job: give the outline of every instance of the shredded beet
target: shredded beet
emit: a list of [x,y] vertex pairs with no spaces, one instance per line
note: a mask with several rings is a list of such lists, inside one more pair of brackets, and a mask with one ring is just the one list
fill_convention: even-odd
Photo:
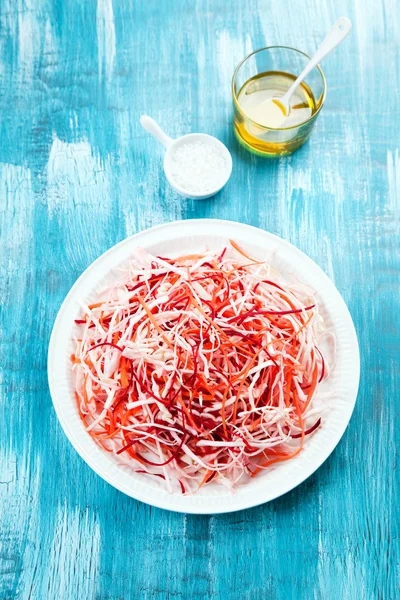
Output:
[[[308,435],[317,429],[321,424],[321,417],[320,417],[313,426],[308,429],[309,430],[304,431],[304,436]],[[292,434],[292,436],[291,437],[295,439],[297,438],[301,438],[303,434],[301,433],[297,434]]]
[[212,481],[231,488],[275,463],[291,459],[301,451],[306,437],[320,426],[321,422],[316,396],[318,385],[328,374],[328,366],[317,344],[323,326],[316,303],[309,289],[287,284],[269,264],[252,259],[234,241],[221,251],[171,258],[153,256],[143,250],[136,250],[119,283],[115,285],[95,304],[90,305],[75,322],[79,331],[71,358],[76,376],[76,397],[81,418],[89,434],[105,449],[119,456],[119,460],[131,463],[136,471],[160,477],[168,490],[191,494]]

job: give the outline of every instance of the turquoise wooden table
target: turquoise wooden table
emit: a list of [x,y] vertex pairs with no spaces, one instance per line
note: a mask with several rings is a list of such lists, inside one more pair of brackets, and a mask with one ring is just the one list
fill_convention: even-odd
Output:
[[[288,0],[85,0],[0,0],[0,256],[1,332],[0,499],[0,600],[187,600],[198,598],[231,600],[393,600],[399,597],[399,520],[397,455],[399,442],[399,357],[400,123],[400,6],[393,0],[311,0],[307,3]],[[276,501],[248,511],[219,516],[187,516],[155,509],[122,495],[95,475],[74,451],[58,424],[47,387],[46,356],[50,333],[59,306],[73,282],[96,257],[124,237],[160,222],[201,217],[234,219],[266,229],[292,242],[316,261],[334,281],[349,306],[359,336],[362,364],[361,388],[353,418],[339,446],[325,464],[303,485]],[[351,18],[355,27],[346,42],[324,63],[329,95],[310,142],[291,157],[269,162],[250,155],[237,144],[232,133],[230,83],[234,67],[249,50],[266,45],[288,44],[312,53],[333,21],[343,13]],[[233,177],[221,194],[204,202],[184,201],[167,186],[161,167],[162,151],[138,125],[143,111],[153,116],[173,136],[196,130],[214,134],[227,144],[233,154]]]

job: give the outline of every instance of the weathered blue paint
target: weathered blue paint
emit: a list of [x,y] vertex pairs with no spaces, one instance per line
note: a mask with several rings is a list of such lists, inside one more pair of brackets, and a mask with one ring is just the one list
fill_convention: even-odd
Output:
[[[0,275],[1,325],[0,484],[1,600],[36,600],[227,599],[252,600],[393,600],[399,597],[399,526],[397,452],[399,441],[399,289],[400,161],[399,157],[400,13],[396,0],[311,0],[307,2],[247,0],[97,0],[0,0]],[[99,254],[131,233],[164,221],[195,217],[231,218],[259,226],[288,239],[317,261],[335,282],[350,307],[359,335],[362,360],[362,382],[354,417],[336,452],[310,480],[283,498],[250,511],[215,517],[184,516],[154,509],[122,495],[98,478],[72,449],[57,421],[47,388],[46,355],[50,332],[58,308],[74,280]],[[231,125],[230,79],[235,65],[250,49],[270,44],[288,44],[312,52],[331,23],[343,13],[355,23],[351,36],[324,64],[329,90],[326,104],[309,144],[291,157],[273,162],[250,156],[234,140]],[[154,116],[172,136],[200,130],[219,136],[233,152],[234,166],[231,181],[219,196],[204,202],[183,201],[167,185],[161,169],[162,151],[139,126],[142,111]]]

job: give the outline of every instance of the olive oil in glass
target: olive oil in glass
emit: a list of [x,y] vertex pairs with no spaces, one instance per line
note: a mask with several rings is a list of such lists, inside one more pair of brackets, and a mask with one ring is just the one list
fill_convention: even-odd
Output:
[[280,156],[291,153],[304,143],[310,135],[325,100],[326,86],[324,75],[319,65],[310,72],[291,98],[289,115],[284,115],[272,98],[284,95],[311,59],[308,55],[294,48],[283,46],[271,46],[253,51],[240,62],[234,72],[232,82],[232,92],[234,112],[234,131],[240,143],[247,149],[254,153],[268,157]]
[[241,113],[235,114],[235,129],[238,139],[254,150],[262,154],[281,155],[291,152],[303,143],[310,133],[307,123],[316,112],[318,107],[316,100],[309,86],[303,82],[297,89],[291,98],[289,115],[285,118],[279,117],[280,108],[270,111],[271,103],[265,101],[274,97],[283,96],[297,77],[289,73],[278,71],[270,71],[257,74],[246,81],[237,94],[237,100]]

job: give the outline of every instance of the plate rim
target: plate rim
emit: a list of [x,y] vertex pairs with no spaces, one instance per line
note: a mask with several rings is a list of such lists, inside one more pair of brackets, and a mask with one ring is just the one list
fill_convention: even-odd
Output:
[[[314,474],[331,455],[344,435],[353,413],[358,394],[360,378],[360,359],[359,346],[355,327],[347,305],[335,284],[317,263],[295,245],[271,232],[249,224],[227,219],[209,218],[192,219],[171,221],[140,230],[110,247],[87,266],[71,287],[60,306],[53,325],[48,348],[47,365],[48,382],[52,401],[58,420],[69,442],[84,461],[95,473],[116,489],[134,499],[156,507],[184,514],[224,514],[252,508],[277,499],[296,488]],[[111,254],[124,245],[147,233],[151,234],[173,227],[179,227],[196,224],[200,222],[204,225],[218,225],[226,227],[238,227],[264,235],[272,239],[300,255],[302,259],[311,263],[319,272],[319,276],[323,278],[335,291],[345,316],[350,326],[349,334],[354,352],[352,368],[353,372],[353,388],[349,394],[351,400],[346,418],[340,421],[340,426],[336,431],[334,442],[329,449],[328,453],[323,452],[313,463],[311,469],[307,468],[305,473],[296,479],[294,484],[290,483],[284,491],[278,490],[276,494],[269,494],[267,498],[262,498],[258,493],[254,494],[254,501],[249,501],[244,498],[232,505],[225,505],[222,500],[221,507],[213,505],[211,510],[205,505],[194,505],[188,503],[188,507],[174,506],[174,499],[177,494],[168,494],[168,501],[159,500],[157,494],[151,501],[140,492],[134,494],[123,482],[115,481],[114,477],[99,466],[93,458],[87,454],[68,427],[57,398],[57,385],[53,377],[54,348],[56,344],[57,333],[65,310],[75,291],[91,270],[95,268],[105,257]],[[194,499],[195,495],[182,496],[182,498]],[[199,231],[199,236],[207,233],[203,231]]]

